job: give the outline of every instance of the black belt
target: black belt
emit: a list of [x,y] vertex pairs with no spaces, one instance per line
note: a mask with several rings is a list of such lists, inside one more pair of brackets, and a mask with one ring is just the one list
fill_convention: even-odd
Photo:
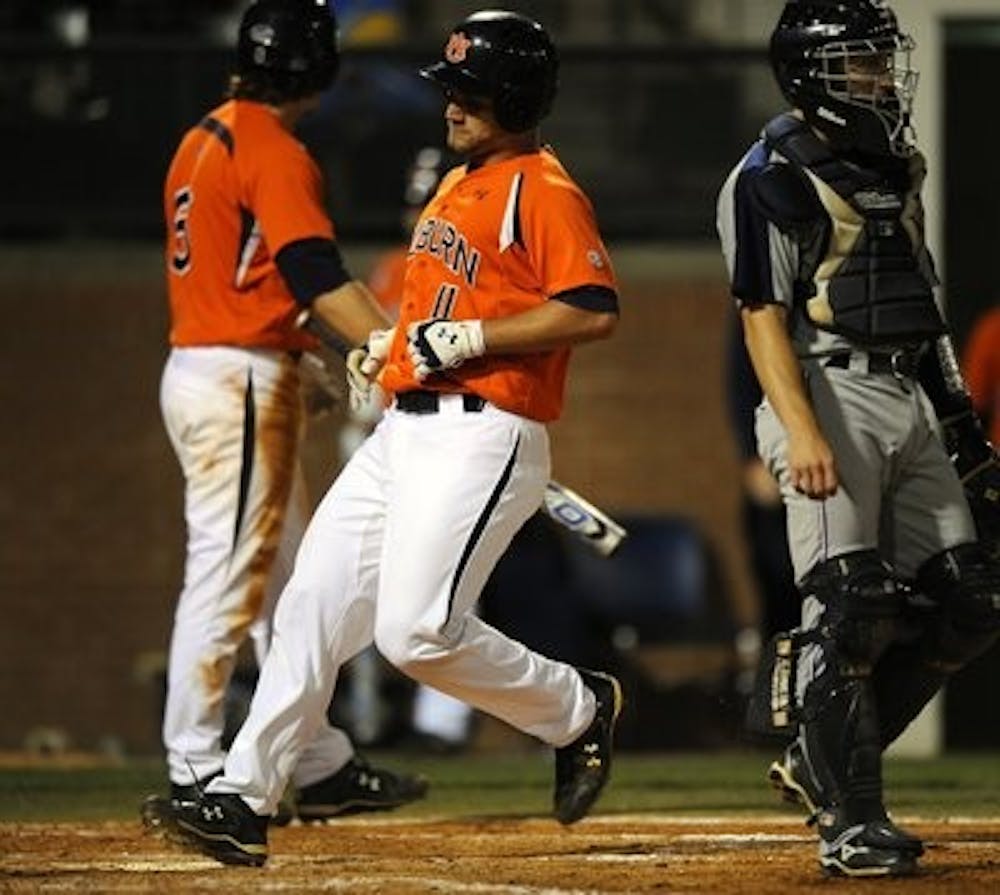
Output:
[[[867,362],[867,373],[877,375],[892,375],[898,378],[916,378],[919,364],[919,356],[911,351],[901,350],[891,353],[868,353],[864,355]],[[847,352],[830,355],[823,360],[823,366],[841,369],[848,369],[851,365],[852,353]]]
[[[433,414],[439,411],[439,398],[442,393],[428,390],[412,390],[396,394],[396,408],[403,412],[419,414]],[[480,396],[469,393],[461,393],[463,408],[465,412],[481,412],[487,402]]]

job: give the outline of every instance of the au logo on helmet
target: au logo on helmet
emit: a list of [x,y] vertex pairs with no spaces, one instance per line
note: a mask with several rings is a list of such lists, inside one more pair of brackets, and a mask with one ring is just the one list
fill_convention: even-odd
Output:
[[449,40],[444,52],[445,59],[450,63],[456,64],[465,61],[468,50],[472,46],[472,42],[463,32],[455,32],[450,35]]

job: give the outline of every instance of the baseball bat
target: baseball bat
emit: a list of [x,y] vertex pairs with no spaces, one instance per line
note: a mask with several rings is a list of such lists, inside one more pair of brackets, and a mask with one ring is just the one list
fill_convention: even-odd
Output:
[[[547,515],[602,556],[611,556],[627,536],[627,530],[604,512],[596,507],[570,488],[554,480],[550,480],[546,486],[543,507]],[[346,357],[350,347],[341,336],[323,321],[305,308],[297,316],[296,325],[313,333],[323,343],[342,357]]]

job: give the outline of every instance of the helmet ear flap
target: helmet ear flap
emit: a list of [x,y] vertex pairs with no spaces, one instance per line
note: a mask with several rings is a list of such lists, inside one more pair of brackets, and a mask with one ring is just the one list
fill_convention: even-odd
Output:
[[516,133],[528,130],[536,126],[549,112],[556,92],[555,72],[549,68],[550,62],[517,60],[507,59],[498,72],[493,101],[497,121],[507,131]]

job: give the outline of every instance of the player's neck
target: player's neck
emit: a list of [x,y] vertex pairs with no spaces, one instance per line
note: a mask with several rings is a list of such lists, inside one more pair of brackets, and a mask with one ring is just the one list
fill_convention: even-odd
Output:
[[537,152],[540,147],[539,131],[535,130],[523,133],[506,135],[504,139],[483,147],[470,153],[468,157],[468,169],[472,169],[502,162],[521,155]]
[[308,96],[303,98],[290,101],[268,107],[284,127],[289,131],[293,130],[303,116],[317,107],[318,103],[318,98],[314,96]]

